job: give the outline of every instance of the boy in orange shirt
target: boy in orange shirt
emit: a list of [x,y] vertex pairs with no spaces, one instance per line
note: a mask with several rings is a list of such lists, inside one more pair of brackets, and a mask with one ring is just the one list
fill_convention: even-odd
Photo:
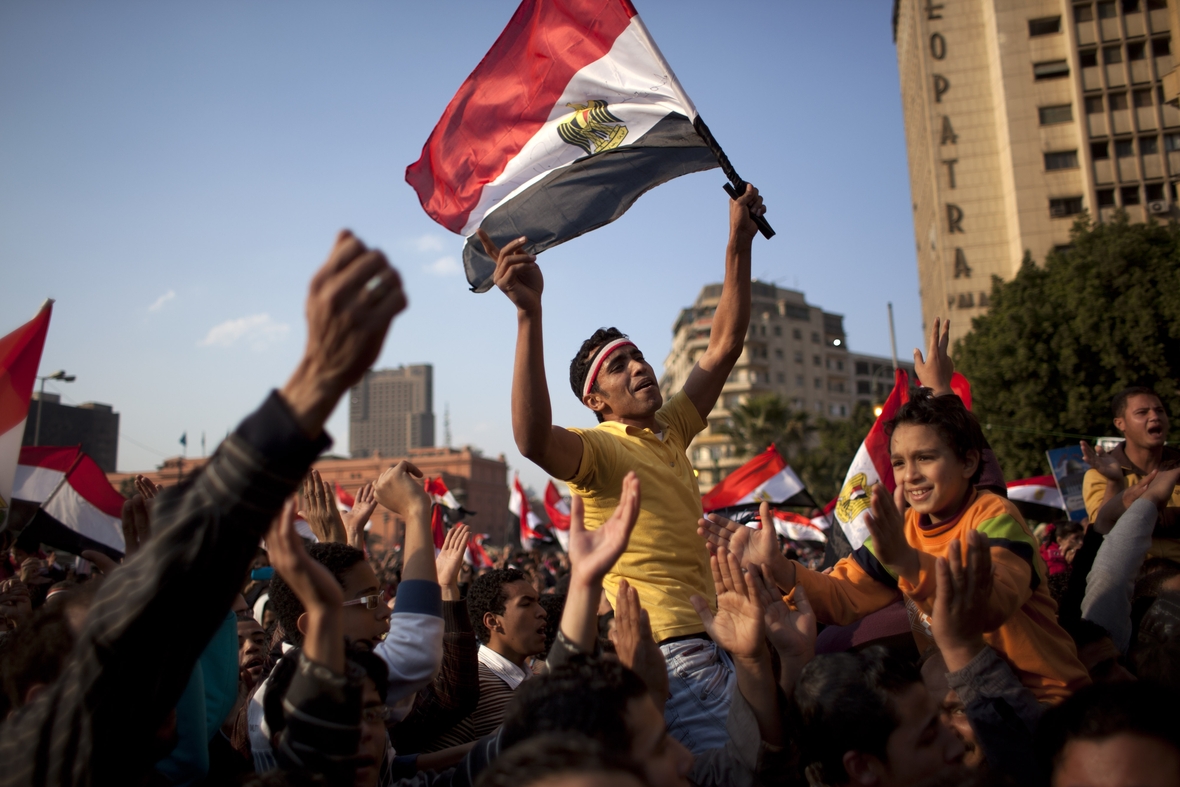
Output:
[[871,538],[826,574],[814,572],[781,556],[772,527],[756,530],[726,522],[701,520],[701,531],[713,546],[726,541],[744,563],[759,563],[786,592],[801,584],[820,622],[845,625],[904,597],[920,652],[933,643],[930,628],[936,590],[935,566],[954,540],[964,544],[970,529],[984,534],[994,565],[984,640],[1009,663],[1024,685],[1043,702],[1059,702],[1090,681],[1071,638],[1057,623],[1056,604],[1048,593],[1046,568],[1039,554],[1038,543],[1014,505],[1004,497],[974,487],[983,471],[981,458],[986,444],[979,423],[947,386],[949,395],[936,395],[929,389],[920,389],[886,426],[896,487],[892,498],[880,483],[872,489],[872,515],[868,520]]

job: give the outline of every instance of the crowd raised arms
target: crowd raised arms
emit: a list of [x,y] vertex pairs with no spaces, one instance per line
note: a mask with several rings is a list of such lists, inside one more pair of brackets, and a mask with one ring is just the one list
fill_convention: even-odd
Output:
[[[394,319],[408,304],[399,275],[380,252],[343,230],[308,288],[306,349],[289,379],[240,424],[204,466],[169,488],[139,477],[122,513],[124,556],[85,551],[97,574],[87,580],[27,543],[10,540],[0,571],[0,787],[128,784],[387,785],[742,785],[1180,785],[1180,531],[1180,455],[1166,443],[1169,416],[1152,388],[1130,388],[1113,397],[1112,423],[1127,439],[1110,452],[1084,443],[1087,528],[1037,536],[1014,503],[983,480],[1003,476],[977,419],[953,390],[948,326],[937,320],[914,364],[921,383],[883,426],[894,492],[882,482],[865,491],[867,537],[814,569],[792,558],[767,501],[752,525],[705,513],[686,449],[702,430],[743,347],[750,317],[752,244],[764,206],[753,186],[730,203],[723,286],[709,342],[682,389],[666,400],[641,350],[617,328],[601,328],[581,345],[570,364],[570,389],[597,420],[595,428],[555,427],[543,359],[541,272],[523,237],[499,247],[480,231],[496,285],[517,308],[511,416],[521,454],[571,488],[568,547],[546,553],[479,544],[462,521],[440,533],[421,470],[404,460],[366,481],[347,513],[311,464],[332,443],[323,426],[338,401],[377,359]],[[364,527],[379,504],[405,522],[405,539],[395,553],[371,554]],[[299,518],[315,537],[299,536]]]

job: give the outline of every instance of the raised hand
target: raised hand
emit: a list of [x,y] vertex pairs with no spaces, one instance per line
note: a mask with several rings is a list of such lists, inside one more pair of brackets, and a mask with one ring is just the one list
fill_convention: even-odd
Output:
[[356,495],[352,509],[343,517],[349,545],[359,549],[363,549],[364,543],[364,529],[377,505],[373,483],[367,483],[360,488]]
[[720,546],[710,560],[717,596],[717,613],[712,613],[704,597],[693,595],[690,600],[711,638],[736,658],[756,659],[765,651],[765,608],[759,586],[763,582],[760,569],[751,563],[743,576],[742,567],[735,555],[724,546]]
[[130,557],[142,548],[150,536],[151,531],[150,520],[145,497],[139,493],[126,500],[123,505],[121,515],[121,521],[125,544],[124,552],[126,557]]
[[137,491],[145,501],[150,501],[158,495],[162,488],[144,475],[136,475],[134,479],[134,484]]
[[569,533],[569,553],[571,565],[571,583],[576,579],[583,582],[600,583],[626,549],[640,510],[640,482],[633,470],[624,477],[618,506],[607,520],[595,531],[586,531],[584,524],[584,506],[580,497],[574,494],[571,498],[571,521]]
[[653,636],[648,612],[642,608],[637,591],[625,580],[620,580],[615,605],[615,625],[609,637],[615,646],[620,663],[637,673],[644,681],[658,708],[662,713],[669,694],[669,685],[666,661]]
[[950,322],[949,318],[944,321],[936,317],[927,347],[927,354],[925,358],[917,347],[914,351],[914,369],[923,386],[931,388],[935,395],[945,395],[953,393],[950,384],[955,365],[949,355],[949,332]]
[[1173,492],[1180,478],[1180,467],[1171,469],[1155,471],[1144,479],[1149,484],[1142,496],[1151,501],[1160,511],[1167,506],[1172,498]]
[[544,283],[542,273],[536,262],[536,256],[524,251],[529,239],[522,237],[516,238],[505,245],[502,249],[497,246],[483,229],[478,229],[478,234],[485,251],[496,264],[493,280],[496,285],[517,307],[519,311],[532,314],[539,311]]
[[454,527],[446,534],[442,548],[436,558],[436,567],[439,583],[442,588],[443,599],[447,601],[460,601],[458,583],[459,575],[464,564],[464,558],[470,535],[470,529],[468,525],[461,523]]
[[424,489],[422,483],[423,474],[416,466],[406,460],[402,460],[382,473],[373,489],[377,502],[403,518],[429,510],[430,498]]
[[347,229],[339,233],[328,260],[313,277],[306,305],[308,326],[307,343],[302,359],[280,394],[304,433],[313,437],[319,436],[328,417],[345,391],[358,381],[377,359],[393,318],[408,305],[400,277],[379,250],[370,250]]
[[918,584],[921,566],[918,551],[909,544],[905,534],[903,485],[898,484],[892,498],[881,482],[873,486],[871,501],[871,514],[866,517],[866,524],[873,540],[874,554],[882,564],[914,585]]
[[989,541],[987,535],[971,529],[967,534],[965,556],[960,541],[956,539],[950,543],[946,557],[937,558],[935,570],[937,587],[931,624],[932,634],[944,657],[948,671],[954,672],[966,666],[985,645],[983,638],[994,581]]
[[306,620],[307,630],[304,634],[304,652],[310,660],[327,666],[338,674],[344,672],[344,640],[340,614],[344,600],[342,587],[328,568],[308,555],[294,526],[295,511],[293,501],[287,501],[266,535],[266,544],[272,565],[303,605],[308,616]]
[[1096,470],[1106,479],[1122,483],[1124,476],[1122,469],[1117,458],[1100,446],[1095,449],[1084,439],[1080,444],[1084,461],[1092,468]]
[[711,554],[716,554],[716,550],[723,545],[744,567],[751,564],[771,566],[777,579],[784,570],[790,573],[792,579],[787,589],[794,585],[792,568],[780,550],[769,504],[764,502],[760,508],[761,525],[756,529],[737,523],[715,514],[709,514],[698,521],[698,534],[704,538]]
[[348,543],[348,537],[332,485],[324,481],[318,472],[313,469],[305,479],[302,488],[303,505],[301,515],[306,520],[320,542]]
[[779,654],[784,678],[790,675],[790,681],[779,680],[788,695],[793,691],[794,683],[802,669],[815,655],[817,628],[816,617],[802,585],[795,586],[793,597],[794,610],[788,605],[772,581],[768,581],[765,568],[759,590],[766,611],[765,620],[768,639]]
[[730,200],[730,234],[733,239],[743,241],[750,242],[759,231],[752,217],[757,216],[763,216],[766,212],[763,200],[758,191],[752,184],[747,183],[745,192],[735,200]]

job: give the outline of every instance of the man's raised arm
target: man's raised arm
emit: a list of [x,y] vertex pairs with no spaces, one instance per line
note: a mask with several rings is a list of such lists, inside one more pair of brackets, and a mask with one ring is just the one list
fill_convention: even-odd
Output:
[[765,214],[765,209],[757,190],[747,183],[747,190],[739,199],[730,201],[730,235],[726,253],[726,268],[722,294],[714,314],[708,347],[692,369],[683,389],[698,411],[702,419],[706,418],[713,408],[730,373],[741,354],[750,319],[751,253],[752,241],[758,230],[751,216]]
[[572,478],[578,470],[582,452],[581,438],[561,427],[554,426],[544,364],[541,301],[543,278],[534,256],[523,251],[528,239],[522,237],[514,240],[499,249],[482,229],[478,232],[486,252],[496,263],[493,281],[517,307],[518,333],[514,364],[512,395],[512,419],[514,438],[521,453],[551,475],[562,480]]

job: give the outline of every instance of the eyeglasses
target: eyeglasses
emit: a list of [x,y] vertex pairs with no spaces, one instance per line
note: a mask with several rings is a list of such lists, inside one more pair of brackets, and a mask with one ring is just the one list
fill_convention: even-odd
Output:
[[381,594],[373,594],[356,599],[344,602],[342,606],[347,607],[349,606],[364,605],[366,609],[371,610],[378,609],[381,605]]
[[383,724],[388,721],[391,715],[391,709],[386,705],[367,707],[362,710],[362,718],[364,722],[375,724]]

